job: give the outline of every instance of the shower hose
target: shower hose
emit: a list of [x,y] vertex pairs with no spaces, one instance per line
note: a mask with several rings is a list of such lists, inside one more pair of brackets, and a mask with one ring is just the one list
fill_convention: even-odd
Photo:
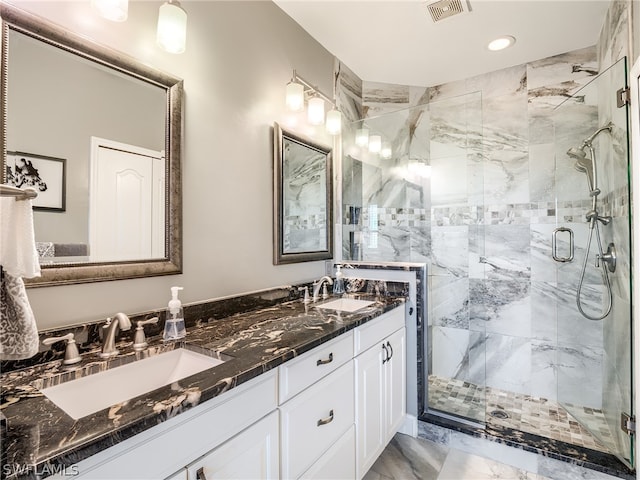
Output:
[[599,254],[600,259],[603,255],[603,251],[599,229],[598,220],[594,219],[591,225],[580,278],[576,296],[577,307],[580,313],[587,319],[596,321],[601,320],[608,316],[612,308],[612,290],[607,269],[607,264],[604,260],[599,262],[602,271],[603,281],[606,286],[608,294],[608,305],[605,313],[598,316],[593,316],[586,313],[583,308],[582,303],[582,291],[587,264],[593,236],[595,230]]

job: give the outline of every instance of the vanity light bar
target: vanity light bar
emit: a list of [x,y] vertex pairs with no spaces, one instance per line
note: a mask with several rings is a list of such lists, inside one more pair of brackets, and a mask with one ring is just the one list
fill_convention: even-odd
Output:
[[335,108],[337,108],[336,104],[332,99],[316,87],[303,78],[297,74],[294,68],[292,78],[290,83],[298,83],[304,86],[304,94],[308,96],[316,95],[319,96]]

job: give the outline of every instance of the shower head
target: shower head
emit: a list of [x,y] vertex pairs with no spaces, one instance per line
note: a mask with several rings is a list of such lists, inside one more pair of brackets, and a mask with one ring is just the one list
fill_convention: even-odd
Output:
[[[592,144],[593,140],[603,131],[607,131],[611,133],[614,124],[610,122],[605,125],[597,129],[595,132],[585,139],[580,147],[572,147],[567,152],[568,156],[576,160],[575,169],[587,175],[590,194],[595,198],[601,191],[597,188],[595,150]],[[590,158],[587,157],[586,149],[589,149]]]
[[567,155],[577,161],[574,166],[576,170],[587,175],[589,188],[591,192],[596,190],[594,174],[594,168],[592,159],[588,158],[585,150],[585,146],[581,147],[582,148],[574,147],[570,148],[567,152]]

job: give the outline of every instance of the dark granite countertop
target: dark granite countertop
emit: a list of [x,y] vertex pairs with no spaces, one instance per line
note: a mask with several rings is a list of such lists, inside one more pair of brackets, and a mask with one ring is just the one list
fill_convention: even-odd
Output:
[[[3,478],[11,469],[6,465],[20,467],[31,466],[31,472],[56,471],[52,466],[69,466],[152,427],[247,381],[402,304],[405,298],[389,296],[385,297],[361,296],[376,301],[372,305],[353,313],[314,308],[316,304],[305,304],[297,300],[240,313],[189,328],[185,341],[164,344],[160,338],[150,339],[148,350],[134,353],[130,341],[119,345],[120,355],[112,360],[102,360],[94,353],[83,353],[83,361],[74,368],[65,367],[57,360],[4,373],[0,376],[2,388],[0,411],[4,416],[2,428],[2,454]],[[40,389],[183,346],[201,351],[221,353],[232,357],[225,363],[161,388],[77,420],[71,418],[41,393]]]

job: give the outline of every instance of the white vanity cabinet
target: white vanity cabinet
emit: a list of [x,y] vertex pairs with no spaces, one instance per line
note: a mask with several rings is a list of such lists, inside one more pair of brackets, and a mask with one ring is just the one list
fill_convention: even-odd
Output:
[[82,461],[77,465],[80,479],[103,480],[120,478],[180,480],[243,479],[305,479],[330,480],[362,478],[399,428],[406,414],[406,371],[405,306],[400,306],[259,376],[254,379]]
[[356,345],[355,349],[358,354],[355,358],[356,390],[356,406],[357,452],[356,456],[357,470],[356,478],[362,478],[376,460],[403,422],[406,412],[406,341],[403,310],[397,309],[357,329],[355,335]]

